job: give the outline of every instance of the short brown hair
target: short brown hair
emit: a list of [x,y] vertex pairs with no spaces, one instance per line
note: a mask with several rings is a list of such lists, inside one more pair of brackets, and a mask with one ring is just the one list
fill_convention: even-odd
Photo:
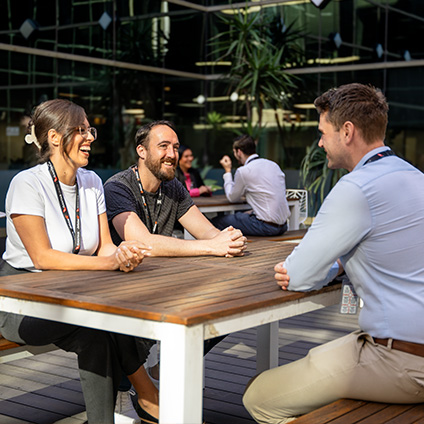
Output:
[[175,127],[174,127],[173,123],[167,120],[156,120],[158,121],[153,121],[147,124],[146,124],[139,128],[135,136],[135,143],[136,147],[140,145],[142,145],[146,147],[148,147],[147,145],[149,138],[150,133],[153,128],[157,126],[164,125],[168,126],[170,128],[176,133]]
[[353,83],[331,89],[324,93],[315,100],[314,104],[320,114],[327,113],[326,118],[338,131],[346,121],[351,121],[360,131],[365,142],[370,144],[378,140],[383,140],[385,136],[388,119],[388,105],[384,96],[380,90],[370,85],[365,85],[357,83]]
[[69,157],[69,152],[76,128],[84,124],[86,117],[84,109],[80,106],[67,100],[61,99],[55,99],[46,101],[37,106],[28,124],[28,133],[31,133],[31,126],[34,125],[35,134],[41,147],[38,155],[40,163],[44,163],[50,158],[51,152],[50,146],[48,142],[48,133],[50,129],[56,130],[62,137],[61,149],[63,154]]
[[233,149],[237,149],[241,150],[244,154],[249,155],[249,156],[255,153],[256,153],[256,145],[255,141],[251,136],[247,135],[241,135],[234,139],[233,145]]

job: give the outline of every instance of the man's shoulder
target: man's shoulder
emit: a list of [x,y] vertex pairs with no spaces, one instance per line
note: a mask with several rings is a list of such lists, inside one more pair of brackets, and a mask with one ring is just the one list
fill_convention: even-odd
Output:
[[399,179],[404,175],[410,174],[411,172],[416,173],[417,178],[424,179],[424,175],[420,171],[404,160],[396,156],[392,156],[360,167],[343,176],[342,180],[346,182],[351,182],[361,187],[366,186],[369,184],[377,184],[379,183],[384,184],[384,180]]
[[175,177],[172,180],[163,182],[163,186],[164,192],[170,193],[173,192],[180,192],[182,189],[186,191],[188,195],[188,192],[184,187],[182,183]]
[[178,179],[174,178],[173,180],[167,181],[163,183],[163,192],[165,197],[174,202],[178,204],[183,204],[187,203],[190,207],[193,203],[194,204],[192,199],[188,191]]
[[239,168],[241,171],[243,168],[248,169],[255,169],[255,170],[259,168],[262,169],[266,169],[267,171],[282,172],[282,171],[279,165],[275,162],[269,159],[258,157],[257,158],[249,162],[248,163],[246,167],[244,166]]

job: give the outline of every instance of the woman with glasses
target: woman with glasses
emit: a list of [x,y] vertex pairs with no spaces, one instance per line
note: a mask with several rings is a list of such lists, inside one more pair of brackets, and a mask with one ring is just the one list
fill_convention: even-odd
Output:
[[[7,231],[6,249],[0,264],[0,276],[47,270],[117,270],[128,272],[140,264],[144,256],[149,254],[142,243],[134,241],[123,242],[117,247],[112,242],[109,231],[102,182],[96,174],[83,168],[88,164],[91,147],[97,136],[96,130],[90,126],[84,111],[80,106],[66,100],[57,99],[42,103],[35,110],[29,125],[30,134],[25,137],[26,143],[33,143],[39,148],[39,164],[16,175],[11,182],[6,199]],[[158,415],[158,393],[143,367],[151,345],[150,341],[103,331],[9,313],[0,312],[0,332],[6,338],[15,342],[32,345],[44,345],[53,343],[60,348],[77,353],[82,387],[86,405],[88,423],[114,423],[114,405],[122,371],[126,373],[137,391],[140,407],[137,412],[144,412],[153,422]]]

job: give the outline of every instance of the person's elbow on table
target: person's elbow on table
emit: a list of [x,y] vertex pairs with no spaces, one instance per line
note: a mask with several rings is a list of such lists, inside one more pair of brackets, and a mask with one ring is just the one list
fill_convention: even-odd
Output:
[[[276,265],[274,269],[276,273],[275,276],[278,285],[280,285],[283,290],[302,291],[302,292],[320,289],[330,283],[339,275],[343,272],[343,266],[339,260],[331,264],[329,270],[326,266],[321,269],[321,271],[315,268],[294,268],[292,263],[283,262]],[[292,279],[289,275],[290,272]]]
[[277,283],[281,288],[283,290],[288,290],[288,286],[290,281],[290,277],[287,273],[287,269],[285,267],[285,262],[283,262],[276,264],[274,268],[275,274],[275,278],[277,282]]

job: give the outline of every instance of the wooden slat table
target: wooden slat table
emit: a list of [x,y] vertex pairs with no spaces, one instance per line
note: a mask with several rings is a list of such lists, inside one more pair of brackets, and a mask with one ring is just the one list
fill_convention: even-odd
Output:
[[161,364],[160,423],[202,423],[203,340],[241,330],[258,326],[258,371],[278,365],[278,351],[277,347],[278,320],[338,303],[340,295],[340,285],[330,286],[317,291],[304,293],[283,291],[275,284],[273,267],[291,252],[293,244],[263,241],[249,243],[249,251],[244,257],[234,258],[201,257],[193,258],[147,258],[134,272],[126,274],[116,271],[48,271],[40,273],[31,273],[0,278],[0,309],[12,312],[115,332],[155,339],[161,341],[160,358]]

